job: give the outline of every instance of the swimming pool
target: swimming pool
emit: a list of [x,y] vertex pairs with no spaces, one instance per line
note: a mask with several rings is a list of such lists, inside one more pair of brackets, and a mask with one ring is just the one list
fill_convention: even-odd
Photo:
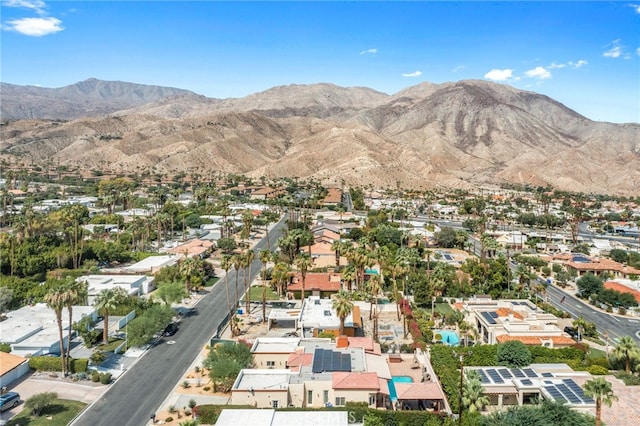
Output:
[[393,402],[397,401],[397,394],[395,386],[395,383],[413,383],[413,381],[412,377],[408,376],[392,376],[391,381],[390,380],[388,384],[389,386],[389,392],[391,401]]
[[459,344],[459,339],[458,335],[454,332],[449,330],[434,330],[433,333],[435,337],[438,333],[441,337],[440,341],[450,346],[458,346]]

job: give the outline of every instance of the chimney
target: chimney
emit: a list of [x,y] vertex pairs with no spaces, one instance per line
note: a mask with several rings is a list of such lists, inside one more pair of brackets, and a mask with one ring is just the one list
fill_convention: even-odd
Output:
[[341,335],[336,338],[336,348],[347,348],[349,345],[348,341],[348,337],[344,335]]

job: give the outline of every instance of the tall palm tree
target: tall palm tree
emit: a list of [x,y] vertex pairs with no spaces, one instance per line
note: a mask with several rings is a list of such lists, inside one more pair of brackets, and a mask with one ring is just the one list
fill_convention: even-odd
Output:
[[351,291],[353,287],[353,284],[357,277],[357,272],[355,268],[352,264],[350,264],[346,266],[342,272],[342,279],[347,285],[347,286],[346,290]]
[[482,411],[484,407],[490,404],[490,400],[489,397],[483,394],[483,390],[479,374],[474,370],[467,370],[467,377],[463,387],[462,404],[468,409],[470,413],[474,413],[478,411]]
[[301,292],[301,300],[304,300],[306,279],[307,272],[311,269],[314,263],[314,259],[306,253],[299,253],[296,257],[294,261],[295,265],[299,270],[301,274],[302,279]]
[[602,405],[603,401],[610,408],[614,400],[615,402],[619,398],[614,394],[610,383],[603,378],[596,378],[586,382],[584,385],[584,391],[585,395],[594,398],[596,402],[596,426],[601,426],[601,417]]
[[201,260],[192,257],[188,257],[184,256],[186,257],[180,262],[179,267],[180,273],[182,274],[185,281],[185,289],[188,295],[191,290],[191,283],[194,276],[200,275],[203,269]]
[[120,286],[113,289],[105,289],[100,292],[94,301],[94,305],[98,311],[103,315],[103,344],[108,344],[108,334],[109,316],[112,311],[116,309],[119,304],[127,297],[126,292]]
[[224,255],[221,260],[221,265],[220,263],[221,268],[225,271],[225,286],[227,302],[228,310],[228,320],[231,321],[233,314],[234,310],[232,308],[230,294],[228,279],[228,273],[232,265],[231,256],[227,255]]
[[579,316],[579,317],[572,321],[572,325],[578,330],[578,341],[582,340],[582,338],[584,331],[588,324],[588,322],[581,316]]
[[638,355],[640,351],[637,344],[634,342],[630,336],[624,336],[619,339],[618,344],[614,347],[613,352],[617,356],[624,357],[625,361],[625,370],[628,374],[631,370],[631,359],[634,355]]
[[244,278],[245,294],[245,300],[246,312],[249,313],[250,311],[250,304],[251,300],[250,294],[251,282],[247,282],[247,276],[250,275],[251,266],[255,257],[255,252],[249,248],[245,253],[243,257],[244,260],[243,265],[245,269],[243,273]]
[[263,319],[263,323],[267,322],[266,321],[266,294],[267,286],[266,282],[267,270],[267,263],[272,259],[273,255],[271,251],[266,249],[264,249],[259,252],[259,258],[263,265],[262,272],[262,301]]
[[235,298],[236,308],[238,307],[239,301],[239,291],[238,287],[239,277],[239,271],[243,264],[243,259],[242,255],[236,254],[231,257],[231,261],[234,267],[235,271]]
[[65,355],[62,321],[62,312],[66,304],[67,295],[65,290],[62,285],[56,285],[49,290],[44,296],[44,300],[47,306],[53,310],[55,314],[59,333],[60,354],[62,365],[62,371],[65,376],[67,373],[67,365]]
[[349,295],[345,290],[340,290],[336,295],[332,303],[332,306],[336,313],[340,321],[340,327],[339,331],[340,335],[344,335],[344,327],[346,318],[352,313],[353,307],[353,302],[349,299]]
[[79,282],[70,277],[68,277],[64,283],[65,299],[69,320],[68,341],[66,353],[67,366],[67,370],[69,370],[69,364],[72,334],[73,314],[73,306],[85,302],[88,292],[88,283],[85,281]]
[[288,282],[291,275],[291,271],[288,264],[284,262],[277,262],[273,268],[272,275],[272,285],[276,285],[276,290],[279,296],[282,297],[284,292],[283,290]]
[[376,342],[378,338],[378,319],[379,315],[378,310],[378,296],[382,289],[382,280],[381,275],[375,274],[370,277],[368,284],[368,287],[370,295],[370,321],[373,317],[373,338]]

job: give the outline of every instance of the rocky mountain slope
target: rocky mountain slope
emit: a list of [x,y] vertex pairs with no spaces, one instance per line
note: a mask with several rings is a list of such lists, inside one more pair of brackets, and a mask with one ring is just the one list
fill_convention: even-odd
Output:
[[[640,187],[640,124],[615,124],[591,121],[546,96],[484,81],[468,81],[440,84],[422,83],[390,96],[367,88],[344,88],[329,84],[280,86],[239,99],[210,99],[191,93],[176,93],[162,98],[160,88],[155,90],[158,101],[130,106],[107,116],[85,117],[66,122],[46,120],[21,120],[4,123],[1,129],[0,151],[5,154],[26,155],[36,161],[54,160],[96,168],[131,171],[152,167],[169,172],[191,169],[213,170],[261,176],[283,176],[314,177],[329,183],[344,181],[359,185],[421,187],[467,187],[474,184],[513,182],[552,186],[575,191],[637,195]],[[121,91],[120,99],[128,97]]]

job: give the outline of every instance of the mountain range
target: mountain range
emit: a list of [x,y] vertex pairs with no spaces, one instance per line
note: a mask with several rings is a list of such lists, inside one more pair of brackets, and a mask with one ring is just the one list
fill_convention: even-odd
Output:
[[363,87],[341,87],[328,83],[280,86],[241,98],[212,99],[181,89],[91,79],[58,89],[3,84],[0,88],[1,101],[0,154],[26,156],[35,162],[53,161],[124,172],[154,167],[165,172],[193,170],[241,173],[256,177],[313,177],[327,184],[342,182],[379,187],[431,188],[435,187],[466,188],[476,185],[515,183],[555,187],[562,190],[637,196],[640,192],[640,123],[617,124],[592,121],[547,96],[487,81],[469,80],[439,84],[422,83],[391,95]]

